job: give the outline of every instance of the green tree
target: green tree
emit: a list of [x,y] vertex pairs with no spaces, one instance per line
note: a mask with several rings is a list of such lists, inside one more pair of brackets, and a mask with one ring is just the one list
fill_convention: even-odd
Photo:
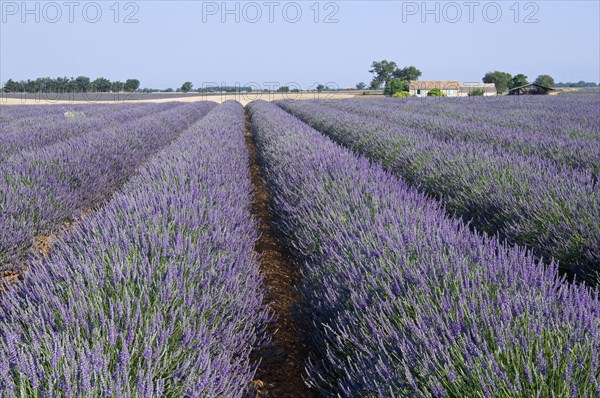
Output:
[[186,82],[185,81],[181,87],[180,91],[187,93],[192,90],[193,85],[191,82],[187,81]]
[[509,83],[509,87],[510,89],[526,85],[529,83],[527,79],[527,76],[523,74],[518,74],[513,77]]
[[371,66],[372,68],[369,72],[375,75],[374,76],[371,82],[371,88],[375,89],[379,89],[383,85],[387,84],[387,82],[393,78],[393,74],[397,69],[397,64],[392,61],[383,60],[378,62],[374,61]]
[[124,86],[125,91],[129,92],[133,92],[139,89],[140,83],[140,81],[136,79],[127,79]]
[[432,97],[442,97],[447,96],[438,88],[434,88],[430,90],[429,90],[427,94],[427,96]]
[[21,91],[20,90],[19,84],[11,79],[9,79],[5,84],[3,88],[4,91],[8,93],[17,92]]
[[25,82],[22,82],[23,85],[25,89],[24,91],[26,92],[33,93],[37,91],[36,82],[29,79]]
[[322,84],[318,84],[316,88],[317,91],[320,92],[326,89],[326,88],[327,87]]
[[406,80],[396,79],[392,79],[386,83],[384,90],[384,95],[388,96],[392,96],[398,92],[404,91],[408,92],[408,86],[409,82]]
[[418,80],[422,73],[419,69],[414,66],[409,66],[399,69],[398,69],[393,73],[393,77],[398,79],[403,80],[411,81]]
[[83,76],[78,76],[75,80],[75,87],[77,92],[86,92],[91,89],[91,85],[90,78]]
[[93,90],[99,92],[108,92],[110,91],[112,86],[111,82],[107,79],[103,77],[98,77],[100,78],[95,79],[92,83]]
[[125,84],[122,82],[118,81],[114,81],[111,85],[111,91],[114,92],[122,92],[124,89]]
[[546,87],[553,87],[555,84],[554,79],[549,75],[540,75],[535,79],[535,83]]
[[359,90],[364,90],[366,88],[366,84],[364,82],[360,82],[356,84],[356,88]]
[[278,87],[277,92],[284,92],[286,93],[290,91],[290,90],[289,86],[280,86],[282,87]]
[[509,73],[498,71],[488,72],[482,79],[484,83],[491,83],[495,84],[496,89],[498,93],[502,93],[507,90],[512,77]]

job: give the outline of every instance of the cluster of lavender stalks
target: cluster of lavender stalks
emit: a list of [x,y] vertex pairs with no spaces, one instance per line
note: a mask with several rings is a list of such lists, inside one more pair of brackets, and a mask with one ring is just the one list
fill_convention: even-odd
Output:
[[[594,122],[578,114],[591,111],[587,102],[569,98],[558,104],[544,99],[508,124],[479,103],[418,103],[423,115],[416,117],[416,101],[377,100],[252,102],[247,111],[270,196],[276,229],[302,271],[299,310],[309,332],[306,382],[325,397],[600,397],[600,294],[598,288],[568,281],[557,266],[592,284],[599,254],[598,140]],[[23,281],[12,285],[3,282],[0,298],[0,397],[249,397],[255,395],[251,383],[260,360],[256,351],[271,341],[265,327],[272,320],[254,247],[259,233],[251,212],[253,190],[244,135],[244,109],[236,102],[216,103],[73,107],[68,117],[56,107],[9,109],[0,114],[0,137],[8,138],[0,146],[0,271],[20,269]],[[44,258],[28,258],[35,237],[52,233],[68,219],[80,219]],[[537,117],[559,106],[574,111],[537,131],[525,116]],[[496,105],[498,112],[515,112],[504,99]],[[477,130],[478,121],[497,126]],[[533,146],[527,134],[543,142]],[[24,144],[17,137],[31,131]],[[28,270],[17,268],[25,260]]]

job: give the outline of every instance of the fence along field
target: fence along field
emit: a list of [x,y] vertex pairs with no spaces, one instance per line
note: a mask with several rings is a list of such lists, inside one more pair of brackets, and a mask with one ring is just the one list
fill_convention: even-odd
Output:
[[[518,107],[512,98],[503,98],[491,104],[478,101],[441,101],[373,100],[253,102],[246,108],[270,201],[272,224],[302,275],[299,300],[291,305],[305,321],[308,334],[296,337],[309,347],[305,377],[312,390],[326,397],[559,396],[593,397],[600,395],[600,301],[598,289],[579,283],[597,269],[599,220],[595,154],[599,116],[593,113],[596,97],[549,97]],[[20,283],[0,282],[0,396],[246,397],[269,392],[269,371],[256,372],[264,349],[274,342],[267,326],[274,321],[262,261],[255,252],[259,233],[251,210],[256,187],[251,184],[242,105],[230,101],[220,105],[210,103],[101,106],[0,107],[0,136],[12,137],[4,147],[6,158],[0,160],[0,259],[3,271],[21,272]],[[59,231],[66,220],[75,223],[58,237],[50,253],[35,257],[31,250],[37,239]],[[558,272],[557,260],[577,276],[574,284]],[[485,125],[479,134],[473,123]],[[555,113],[557,124],[546,122]]]

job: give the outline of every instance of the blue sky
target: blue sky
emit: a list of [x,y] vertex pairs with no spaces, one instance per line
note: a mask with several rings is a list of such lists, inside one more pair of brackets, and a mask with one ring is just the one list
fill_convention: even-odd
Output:
[[181,1],[85,1],[27,2],[25,11],[21,1],[2,1],[0,7],[2,11],[0,31],[0,80],[82,75],[120,80],[135,77],[140,79],[143,87],[180,87],[185,80],[193,81],[195,88],[213,83],[238,84],[254,83],[262,87],[295,83],[306,89],[317,82],[346,87],[354,86],[359,81],[370,82],[369,71],[371,61],[385,59],[396,61],[399,66],[414,65],[423,71],[422,79],[455,79],[463,81],[480,81],[485,72],[495,70],[527,74],[532,81],[538,74],[550,74],[558,81],[600,81],[600,1],[460,1],[452,2],[390,1],[281,1],[229,2]]

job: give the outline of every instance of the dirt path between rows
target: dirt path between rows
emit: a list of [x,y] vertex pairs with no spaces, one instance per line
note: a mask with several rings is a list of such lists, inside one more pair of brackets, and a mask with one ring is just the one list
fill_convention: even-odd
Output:
[[249,151],[251,178],[254,188],[253,213],[259,224],[260,237],[254,249],[260,254],[260,264],[266,287],[266,300],[275,314],[276,319],[268,328],[268,332],[274,336],[272,345],[259,353],[261,361],[253,383],[257,389],[257,397],[292,398],[315,398],[319,396],[305,385],[303,377],[305,373],[305,363],[308,352],[302,340],[302,332],[297,314],[293,310],[294,304],[298,301],[299,295],[295,288],[301,276],[298,268],[294,266],[289,252],[277,238],[272,226],[273,216],[269,209],[269,194],[262,177],[262,171],[258,160],[256,148],[248,118],[246,118],[246,143]]

